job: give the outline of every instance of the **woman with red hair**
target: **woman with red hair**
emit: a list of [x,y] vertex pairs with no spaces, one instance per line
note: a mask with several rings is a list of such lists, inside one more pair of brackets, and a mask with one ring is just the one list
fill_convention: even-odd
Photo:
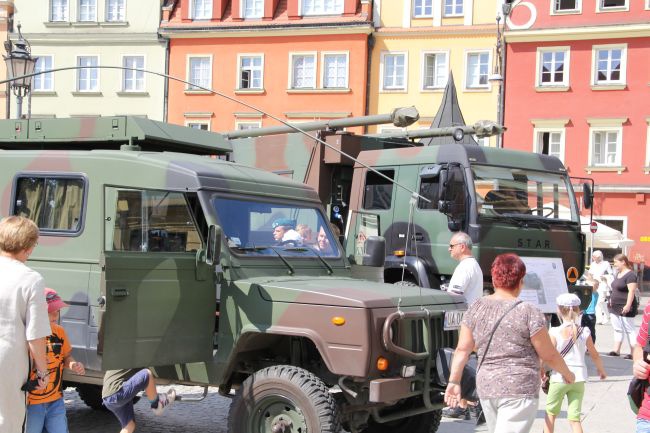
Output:
[[496,257],[491,268],[494,294],[480,298],[472,304],[465,314],[461,325],[459,341],[454,354],[448,383],[445,394],[445,401],[451,408],[461,404],[461,375],[471,353],[476,350],[479,361],[476,380],[477,391],[490,433],[498,432],[521,433],[530,431],[538,409],[538,397],[540,386],[540,360],[561,374],[566,383],[574,383],[575,377],[551,342],[543,313],[535,306],[517,299],[522,289],[526,268],[522,260],[515,254],[503,254]]

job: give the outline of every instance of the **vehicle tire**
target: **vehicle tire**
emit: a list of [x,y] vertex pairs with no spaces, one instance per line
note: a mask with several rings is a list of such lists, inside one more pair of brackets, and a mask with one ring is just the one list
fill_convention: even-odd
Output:
[[107,411],[105,407],[102,402],[102,386],[89,384],[79,384],[76,388],[80,398],[87,406],[93,409]]
[[228,425],[228,432],[257,433],[270,433],[281,431],[287,433],[310,432],[337,433],[341,431],[341,424],[338,406],[325,384],[318,377],[299,367],[280,365],[266,368],[256,372],[245,380],[233,399],[230,407]]
[[441,423],[442,413],[442,409],[434,411],[390,422],[380,424],[375,422],[371,417],[368,422],[368,427],[362,433],[436,433]]

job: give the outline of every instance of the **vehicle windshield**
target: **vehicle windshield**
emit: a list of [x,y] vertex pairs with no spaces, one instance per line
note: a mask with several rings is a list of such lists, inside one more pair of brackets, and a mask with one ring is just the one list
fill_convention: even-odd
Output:
[[236,254],[256,256],[263,255],[273,255],[309,257],[319,256],[324,257],[338,257],[340,254],[337,241],[329,225],[318,208],[295,205],[290,205],[246,199],[235,199],[216,196],[212,199],[212,205],[216,211],[227,246]]
[[506,218],[511,217],[535,219],[542,219],[546,221],[567,221],[580,222],[572,190],[569,185],[567,176],[553,173],[533,171],[514,168],[479,165],[472,167],[479,218]]

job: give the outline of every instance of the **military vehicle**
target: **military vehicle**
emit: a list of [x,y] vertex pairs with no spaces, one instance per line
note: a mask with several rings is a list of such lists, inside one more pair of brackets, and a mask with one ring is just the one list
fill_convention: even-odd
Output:
[[[307,185],[270,172],[219,159],[233,150],[230,143],[217,134],[131,117],[104,118],[0,120],[0,215],[23,215],[37,222],[42,235],[29,263],[70,305],[61,318],[72,344],[74,357],[86,365],[85,377],[66,373],[65,382],[76,387],[85,403],[99,408],[102,373],[105,369],[151,367],[162,382],[217,387],[226,397],[233,392],[228,432],[336,432],[343,428],[351,432],[436,432],[440,421],[444,380],[436,374],[436,350],[456,346],[458,322],[466,308],[463,298],[440,291],[351,279],[351,266],[329,225],[318,194]],[[297,244],[272,235],[289,220],[291,225],[306,224],[321,235],[317,244]],[[386,250],[380,237],[367,236],[359,265],[381,267]]]

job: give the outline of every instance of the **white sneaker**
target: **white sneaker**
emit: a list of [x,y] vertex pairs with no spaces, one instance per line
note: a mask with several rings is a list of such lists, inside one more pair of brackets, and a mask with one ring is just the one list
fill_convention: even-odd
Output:
[[167,408],[173,403],[176,398],[176,392],[172,387],[165,393],[159,393],[158,396],[159,401],[157,407],[152,409],[155,415],[162,415],[166,408]]

